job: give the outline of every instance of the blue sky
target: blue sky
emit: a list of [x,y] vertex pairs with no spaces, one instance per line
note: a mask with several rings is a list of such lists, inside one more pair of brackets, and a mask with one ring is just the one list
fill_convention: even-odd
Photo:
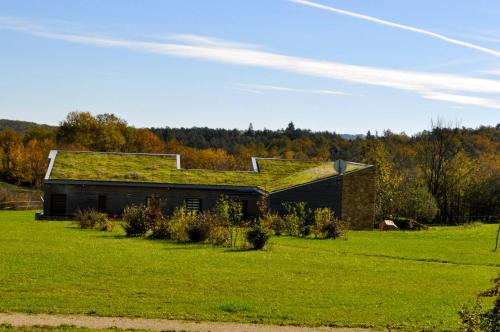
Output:
[[283,128],[291,120],[297,127],[351,133],[390,129],[396,132],[414,133],[428,128],[431,120],[439,118],[465,126],[500,123],[500,2],[495,0],[462,1],[450,0],[380,0],[374,1],[344,0],[162,1],[75,1],[39,1],[1,0],[0,8],[0,117],[56,124],[71,110],[116,114],[135,126],[196,126],[246,128],[250,122],[257,128]]

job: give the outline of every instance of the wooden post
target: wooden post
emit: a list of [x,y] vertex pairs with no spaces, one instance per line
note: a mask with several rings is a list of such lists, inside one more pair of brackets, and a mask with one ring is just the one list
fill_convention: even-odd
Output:
[[497,252],[496,251],[498,248],[498,244],[500,232],[500,222],[499,225],[497,232],[496,239],[495,250],[494,248],[493,252]]

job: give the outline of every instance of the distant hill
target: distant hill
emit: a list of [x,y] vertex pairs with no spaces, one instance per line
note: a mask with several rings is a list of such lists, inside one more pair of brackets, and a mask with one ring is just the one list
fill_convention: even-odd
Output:
[[[36,126],[40,126],[46,128],[57,128],[57,126],[53,126],[44,124],[40,124],[32,122],[25,121],[4,119],[0,119],[0,131],[10,129],[15,131],[19,133],[25,133],[32,127]],[[364,138],[366,135],[358,134],[339,134],[340,137],[346,140],[354,140],[358,138]],[[195,127],[191,128],[183,128],[181,129],[190,132],[196,132],[198,128]],[[206,128],[206,129],[216,131],[234,131],[229,129],[210,129]],[[158,132],[162,129],[156,128],[151,128],[156,134],[161,134]],[[180,128],[171,128],[175,130]],[[158,136],[162,137],[161,135]]]
[[30,128],[40,126],[48,129],[51,128],[55,128],[55,126],[52,126],[44,124],[38,124],[33,122],[14,120],[4,119],[0,119],[0,131],[6,130],[9,129],[13,130],[19,133],[26,133]]
[[360,138],[362,139],[366,136],[362,134],[340,134],[340,137],[346,140],[354,140]]

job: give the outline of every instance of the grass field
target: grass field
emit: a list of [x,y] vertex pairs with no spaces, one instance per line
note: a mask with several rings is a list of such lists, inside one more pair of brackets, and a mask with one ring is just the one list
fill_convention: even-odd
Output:
[[348,241],[287,238],[274,238],[268,251],[235,251],[211,246],[125,238],[122,232],[109,233],[79,230],[71,222],[37,222],[33,220],[33,212],[0,212],[0,311],[142,317],[273,323],[281,324],[377,327],[433,327],[437,329],[454,329],[458,323],[458,310],[463,303],[472,302],[477,293],[490,287],[490,280],[500,272],[500,253],[492,253],[496,225],[486,225],[470,227],[437,227],[425,232],[392,232],[364,231],[350,232]]

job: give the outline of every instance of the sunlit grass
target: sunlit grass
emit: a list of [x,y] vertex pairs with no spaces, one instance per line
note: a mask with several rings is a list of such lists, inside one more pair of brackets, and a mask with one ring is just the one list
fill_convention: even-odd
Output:
[[301,239],[285,237],[273,238],[267,251],[235,251],[213,246],[126,238],[121,231],[111,233],[78,230],[71,222],[41,222],[33,220],[33,212],[0,212],[0,311],[142,317],[311,325],[398,327],[432,326],[436,329],[454,329],[458,323],[457,312],[462,304],[472,302],[477,293],[490,287],[490,279],[500,271],[500,254],[491,252],[495,234],[495,225],[483,225],[469,228],[457,227],[438,227],[421,233],[364,231],[350,232],[348,241]]

